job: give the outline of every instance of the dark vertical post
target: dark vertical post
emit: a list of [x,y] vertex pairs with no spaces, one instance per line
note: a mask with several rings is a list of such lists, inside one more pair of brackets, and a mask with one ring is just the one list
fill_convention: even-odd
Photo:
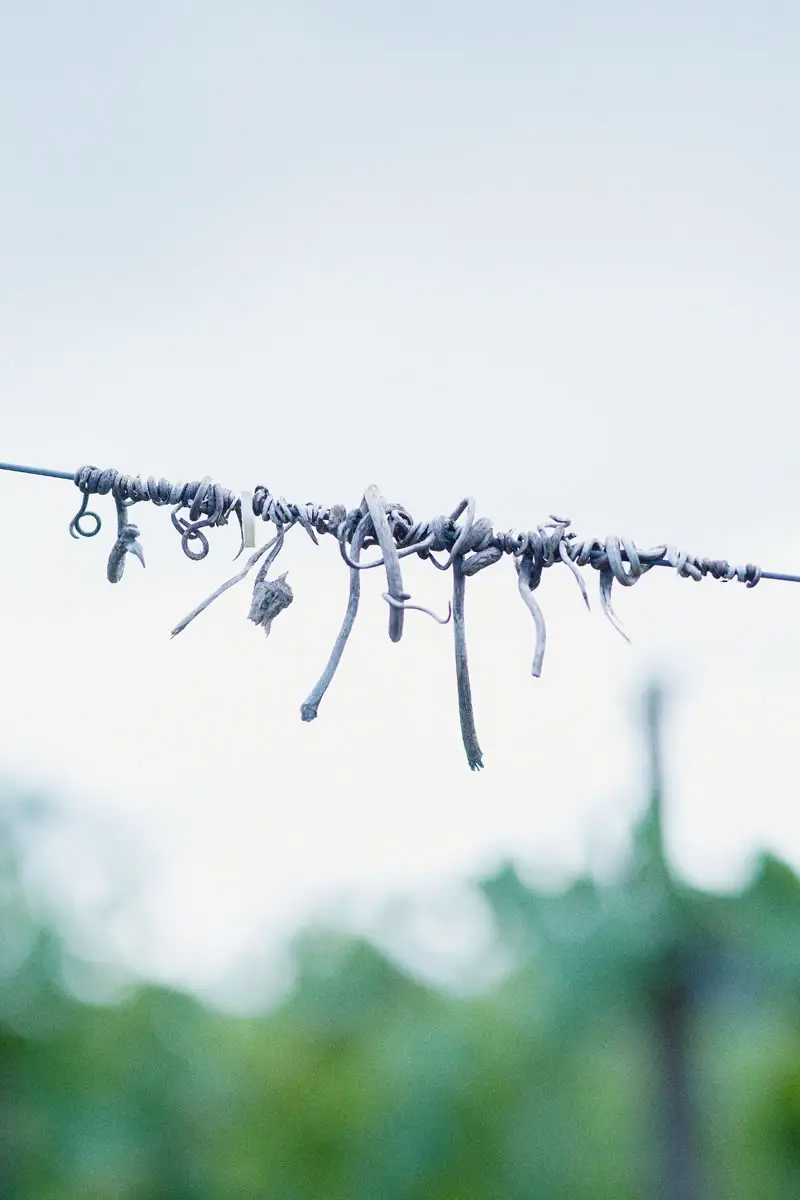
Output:
[[658,1078],[661,1155],[662,1161],[660,1194],[663,1200],[701,1200],[700,1168],[691,1077],[690,1046],[694,1009],[691,985],[687,984],[682,960],[678,957],[653,997],[652,1008],[657,1050],[656,1063]]
[[647,817],[649,848],[652,856],[649,866],[655,882],[663,885],[663,899],[668,911],[665,915],[674,930],[674,941],[660,965],[654,984],[650,1004],[655,1046],[655,1064],[657,1075],[657,1124],[660,1147],[659,1200],[701,1200],[701,1177],[691,1065],[691,1039],[695,1005],[695,995],[687,947],[685,943],[674,885],[665,854],[664,838],[662,737],[663,691],[652,685],[646,694],[646,728],[648,752],[650,810]]

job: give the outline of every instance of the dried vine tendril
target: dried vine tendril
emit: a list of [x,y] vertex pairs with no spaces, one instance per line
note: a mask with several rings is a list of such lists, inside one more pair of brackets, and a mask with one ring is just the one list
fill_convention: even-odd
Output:
[[[389,608],[389,636],[394,642],[402,638],[406,611],[422,611],[443,625],[452,619],[461,732],[469,766],[475,771],[484,765],[474,720],[465,631],[466,581],[508,554],[515,564],[519,594],[534,621],[533,676],[540,676],[546,647],[546,625],[536,594],[545,570],[560,562],[572,572],[588,608],[589,600],[581,568],[589,566],[598,572],[601,608],[614,627],[627,638],[611,604],[613,583],[629,588],[654,567],[671,567],[682,577],[698,581],[708,575],[722,581],[737,580],[752,589],[762,577],[800,582],[800,577],[764,571],[752,564],[733,566],[727,560],[696,557],[664,544],[643,551],[629,538],[578,539],[568,518],[554,516],[534,529],[496,532],[490,518],[477,518],[474,498],[464,498],[451,513],[418,523],[401,505],[387,502],[374,484],[369,486],[358,508],[291,503],[259,485],[252,494],[252,517],[275,527],[275,535],[253,552],[244,567],[208,596],[171,631],[174,638],[226,591],[243,580],[258,563],[249,618],[268,634],[275,617],[292,603],[293,595],[285,574],[271,580],[268,573],[283,548],[286,534],[297,524],[318,545],[318,534],[335,536],[350,579],[347,607],[325,671],[300,708],[303,721],[313,721],[338,667],[359,611],[361,571],[384,568],[388,588],[382,594]],[[207,529],[225,525],[233,514],[240,525],[242,553],[245,537],[241,496],[208,478],[183,484],[85,466],[72,473],[0,463],[0,469],[72,479],[83,495],[81,507],[69,525],[71,536],[93,538],[101,529],[101,518],[88,507],[91,495],[112,495],[117,509],[117,536],[108,559],[107,578],[116,584],[121,579],[129,553],[145,564],[137,526],[129,522],[129,508],[144,501],[171,508],[171,522],[179,534],[183,552],[194,561],[205,558],[209,550]],[[438,617],[425,606],[413,603],[403,586],[402,560],[412,554],[442,571],[453,570],[453,601],[446,618]]]

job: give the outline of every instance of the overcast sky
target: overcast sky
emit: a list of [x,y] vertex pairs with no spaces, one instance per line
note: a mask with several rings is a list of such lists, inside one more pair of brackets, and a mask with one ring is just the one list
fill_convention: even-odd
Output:
[[[800,12],[794,4],[417,2],[0,3],[0,459],[70,470],[87,462],[182,480],[209,474],[236,489],[262,483],[292,499],[356,505],[371,481],[421,519],[450,510],[468,493],[499,528],[533,526],[553,512],[569,514],[581,535],[613,533],[800,573],[798,277]],[[297,597],[267,641],[247,621],[249,585],[238,587],[172,643],[169,628],[232,571],[235,531],[219,530],[204,564],[185,561],[164,509],[137,514],[148,566],[131,563],[117,588],[104,580],[114,506],[102,501],[105,529],[95,541],[72,542],[66,530],[79,496],[69,483],[2,475],[0,772],[103,817],[141,852],[145,873],[141,903],[115,926],[115,953],[162,977],[206,986],[285,936],[312,909],[358,894],[353,921],[369,925],[375,905],[397,889],[425,897],[510,855],[556,882],[590,860],[612,861],[643,798],[637,696],[654,670],[671,681],[669,843],[682,872],[714,887],[741,880],[754,851],[770,846],[800,866],[794,771],[800,714],[800,588],[765,581],[754,590],[654,572],[616,599],[632,648],[602,619],[591,574],[592,616],[564,568],[547,573],[539,593],[550,633],[542,680],[529,677],[534,635],[508,560],[468,583],[467,616],[476,716],[487,769],[470,774],[459,742],[451,631],[410,613],[402,643],[390,644],[378,572],[365,579],[362,612],[342,667],[312,726],[300,723],[299,706],[324,665],[346,604],[348,575],[330,538],[316,549],[296,530],[280,557]],[[53,848],[51,866],[84,905],[101,901],[110,881],[76,840]],[[455,959],[479,938],[481,917],[444,904],[439,918],[417,928],[418,940]],[[417,601],[445,610],[450,578],[411,564],[407,585]]]

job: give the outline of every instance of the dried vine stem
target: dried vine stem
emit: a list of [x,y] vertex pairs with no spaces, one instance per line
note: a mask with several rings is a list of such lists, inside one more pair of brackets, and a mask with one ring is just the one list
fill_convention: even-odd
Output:
[[[331,683],[352,630],[358,610],[360,598],[360,553],[372,519],[368,514],[360,517],[353,532],[350,544],[350,583],[348,603],[343,621],[328,662],[318,682],[301,706],[301,717],[304,722],[309,722],[317,718],[319,705]],[[342,521],[339,530],[340,547],[344,545],[347,534],[348,521]]]
[[[172,629],[174,638],[221,595],[243,579],[266,554],[256,579],[250,618],[268,632],[275,617],[292,602],[292,592],[283,575],[270,581],[267,573],[283,547],[286,533],[298,524],[317,545],[317,534],[335,536],[350,576],[349,597],[344,618],[324,673],[300,708],[303,721],[313,721],[340,662],[359,609],[361,571],[383,567],[386,573],[390,639],[401,640],[406,611],[419,610],[446,624],[423,605],[413,604],[403,585],[401,559],[413,554],[440,570],[453,572],[453,619],[458,699],[463,743],[471,769],[482,767],[482,755],[475,727],[468,667],[464,615],[466,580],[508,555],[516,563],[518,591],[534,620],[533,676],[540,675],[547,641],[544,617],[535,595],[545,569],[559,563],[566,565],[575,577],[587,607],[590,603],[580,568],[589,566],[599,572],[601,608],[614,627],[626,637],[610,603],[614,581],[629,588],[654,567],[671,567],[682,577],[699,580],[708,575],[721,581],[738,580],[752,589],[762,577],[800,582],[800,576],[764,571],[752,564],[734,566],[725,560],[691,556],[665,544],[643,551],[629,538],[578,539],[567,518],[553,517],[532,530],[496,532],[489,518],[477,518],[474,498],[467,497],[448,515],[417,523],[401,505],[386,502],[375,484],[368,487],[358,508],[291,503],[258,485],[251,497],[253,517],[275,526],[276,535],[253,553],[245,565]],[[100,516],[88,509],[90,495],[112,495],[117,508],[117,537],[110,554],[106,575],[115,584],[122,578],[126,556],[133,553],[145,565],[137,527],[129,522],[128,509],[142,501],[171,507],[171,521],[180,536],[183,551],[192,560],[204,559],[209,549],[207,531],[236,517],[245,541],[241,495],[207,478],[184,484],[85,466],[72,473],[0,463],[0,469],[72,479],[84,497],[79,511],[69,525],[73,537],[95,537],[101,528]],[[379,556],[362,562],[361,554],[377,548]]]
[[453,616],[456,671],[458,702],[462,739],[469,766],[473,771],[483,768],[483,759],[475,725],[468,665],[465,624],[465,577],[463,560],[460,554],[452,557],[453,581]]
[[280,528],[275,537],[254,552],[248,560],[244,568],[226,581],[186,616],[171,630],[170,637],[173,638],[182,631],[217,599],[236,584],[242,581],[268,550],[277,544],[278,552],[283,544],[283,532]]

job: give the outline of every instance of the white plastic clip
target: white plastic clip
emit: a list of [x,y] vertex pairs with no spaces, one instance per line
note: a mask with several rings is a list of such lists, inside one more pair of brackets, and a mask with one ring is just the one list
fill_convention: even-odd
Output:
[[256,544],[255,535],[255,519],[253,509],[253,492],[248,490],[241,491],[241,505],[243,540],[244,549],[250,549],[254,548]]

